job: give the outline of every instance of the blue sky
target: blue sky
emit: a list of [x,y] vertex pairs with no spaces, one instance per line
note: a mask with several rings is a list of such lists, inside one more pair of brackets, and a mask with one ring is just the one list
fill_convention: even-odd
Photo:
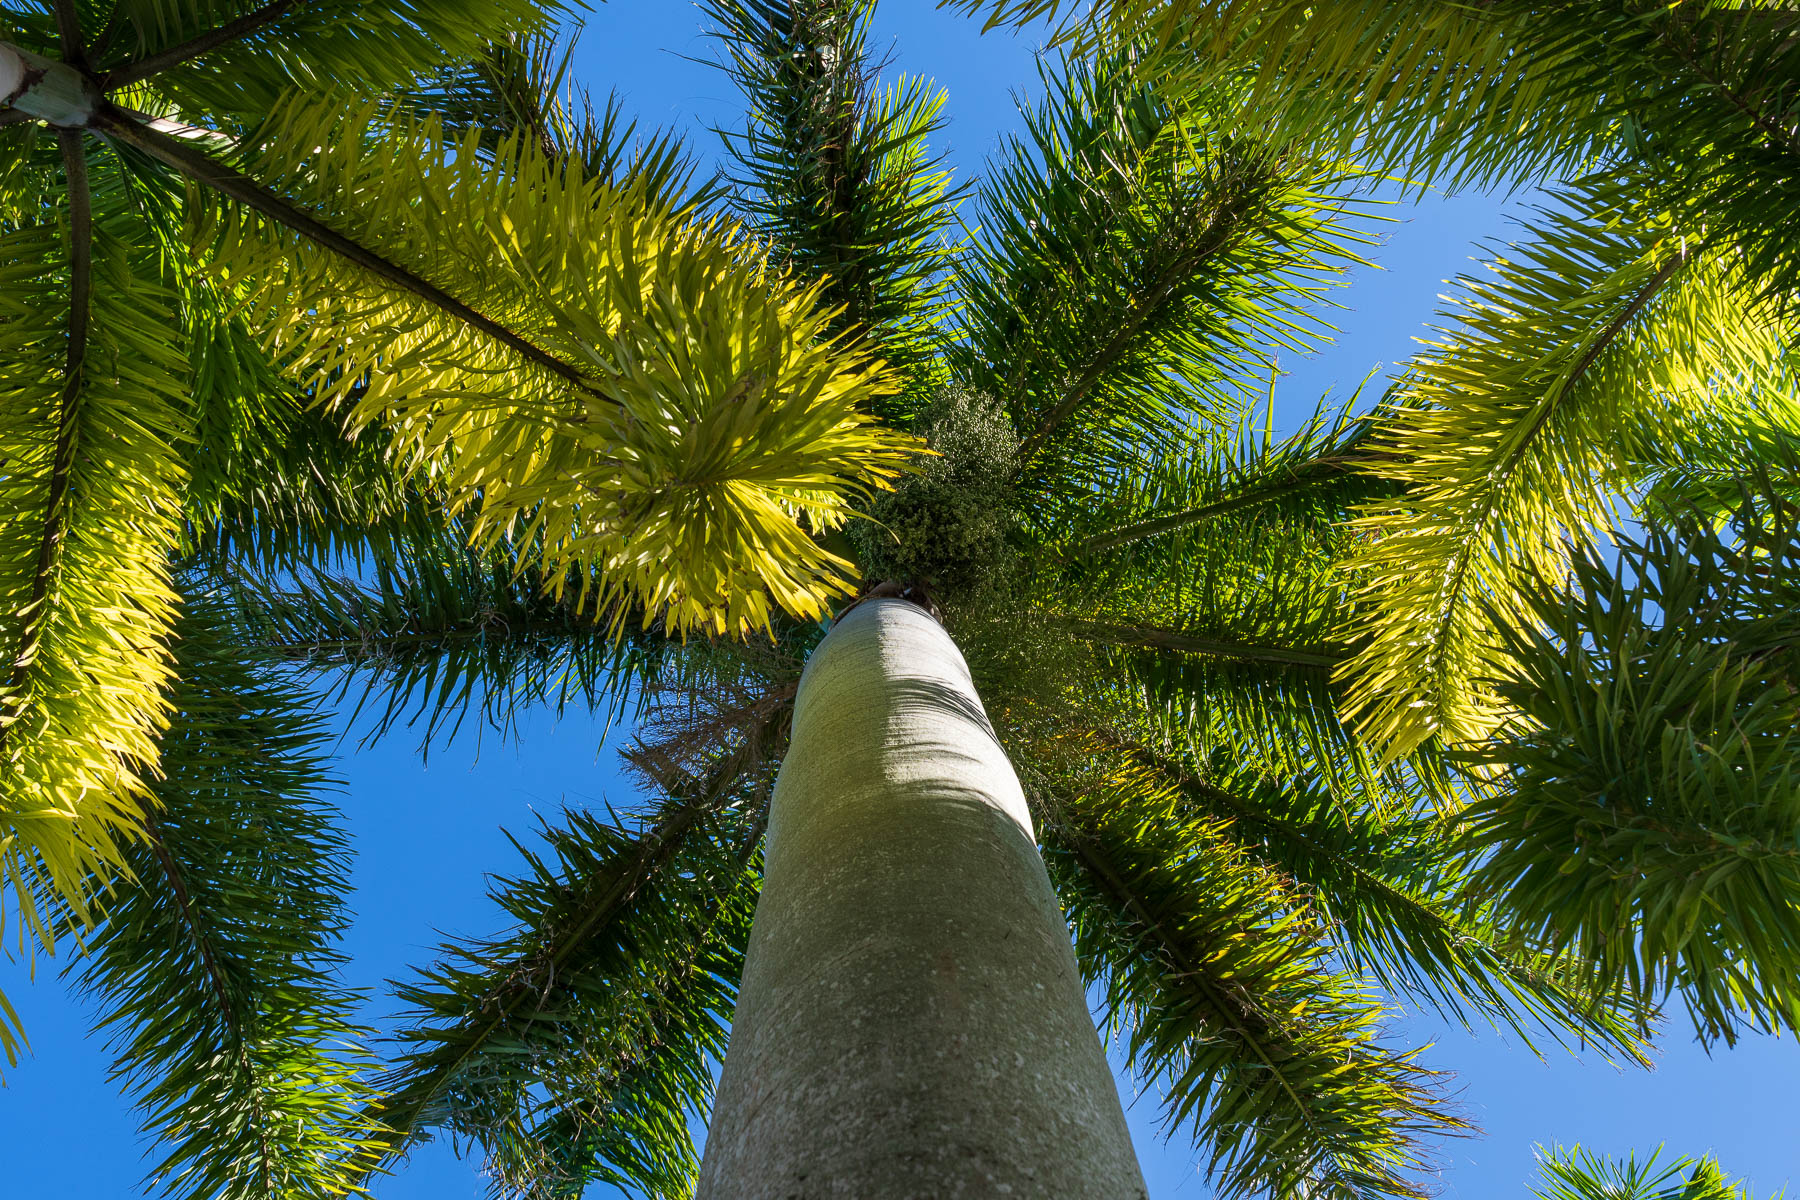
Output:
[[[547,712],[528,719],[518,744],[467,736],[422,763],[405,731],[344,761],[341,800],[358,849],[349,982],[370,989],[373,1018],[391,1015],[381,984],[427,958],[442,935],[492,933],[499,918],[484,897],[484,871],[511,871],[515,858],[499,829],[527,830],[535,815],[629,797],[596,722],[581,714],[556,721]],[[1582,1141],[1606,1153],[1656,1147],[1718,1154],[1729,1172],[1752,1177],[1758,1197],[1800,1181],[1794,1088],[1800,1065],[1794,1040],[1757,1039],[1709,1058],[1672,1026],[1658,1071],[1626,1073],[1559,1053],[1546,1062],[1488,1032],[1474,1038],[1416,1014],[1404,1020],[1396,1035],[1434,1043],[1427,1061],[1458,1074],[1452,1086],[1463,1109],[1486,1132],[1443,1148],[1441,1191],[1458,1200],[1522,1198],[1536,1142]],[[11,1195],[93,1200],[138,1196],[143,1167],[134,1116],[105,1079],[107,1057],[86,1035],[86,1019],[42,962],[34,984],[21,963],[0,964],[0,988],[19,1006],[37,1055],[8,1074],[0,1099],[0,1147]],[[1347,392],[1375,365],[1404,359],[1436,309],[1443,279],[1468,268],[1472,242],[1506,236],[1500,201],[1480,195],[1432,199],[1391,213],[1400,219],[1375,257],[1383,270],[1362,272],[1344,294],[1338,345],[1306,361],[1284,362],[1276,424],[1291,429],[1326,391]],[[676,0],[610,0],[591,15],[576,63],[577,79],[599,95],[614,89],[645,123],[675,126],[710,151],[709,126],[731,122],[737,102],[724,78],[690,59],[709,55],[696,10]],[[946,147],[959,173],[972,174],[1003,131],[1017,126],[1013,95],[1034,92],[1033,36],[979,35],[976,23],[938,13],[928,0],[886,0],[877,44],[892,44],[895,69],[930,75],[950,92]],[[1127,1081],[1125,1095],[1153,1198],[1207,1198],[1190,1149],[1158,1138],[1154,1096],[1136,1100]],[[483,1181],[445,1145],[429,1145],[374,1193],[382,1200],[461,1200],[484,1195]]]

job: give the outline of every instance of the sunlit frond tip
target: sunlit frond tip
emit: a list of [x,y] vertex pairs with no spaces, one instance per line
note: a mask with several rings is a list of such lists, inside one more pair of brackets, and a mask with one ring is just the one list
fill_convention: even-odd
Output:
[[315,103],[281,112],[245,173],[284,195],[293,195],[372,253],[429,283],[401,294],[372,263],[327,254],[261,211],[222,210],[198,232],[243,291],[264,341],[302,369],[319,399],[350,406],[354,424],[386,426],[406,464],[444,490],[484,545],[503,544],[618,623],[634,611],[676,633],[747,634],[767,627],[776,607],[804,620],[823,617],[833,596],[850,593],[849,565],[814,540],[850,517],[853,504],[897,474],[913,442],[876,425],[870,404],[893,387],[888,368],[859,345],[827,334],[832,315],[817,296],[769,267],[760,248],[733,227],[674,214],[645,187],[588,176],[521,139],[482,155],[472,135],[446,148],[435,122],[389,125],[372,153],[361,131],[382,126],[373,108],[328,109]]

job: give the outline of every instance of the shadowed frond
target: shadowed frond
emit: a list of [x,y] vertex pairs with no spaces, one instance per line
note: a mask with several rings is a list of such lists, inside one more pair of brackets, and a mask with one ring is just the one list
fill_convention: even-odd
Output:
[[662,780],[670,795],[637,833],[596,816],[571,812],[566,828],[545,831],[554,862],[521,846],[531,873],[504,886],[496,897],[521,925],[510,938],[447,949],[454,956],[399,993],[416,1011],[420,1024],[402,1035],[412,1047],[384,1080],[387,1093],[368,1114],[386,1127],[386,1154],[394,1154],[431,1128],[442,1127],[482,1143],[504,1186],[528,1194],[576,1194],[590,1180],[632,1186],[658,1197],[687,1196],[698,1164],[686,1128],[688,1111],[706,1111],[712,1084],[707,1059],[721,1057],[758,876],[755,853],[772,778],[766,755],[777,753],[791,706],[783,704],[710,760],[704,776]]
[[[1344,962],[1387,992],[1420,1000],[1466,1027],[1476,1018],[1519,1034],[1527,1047],[1546,1034],[1563,1046],[1591,1046],[1646,1066],[1643,1024],[1648,1016],[1621,996],[1599,996],[1574,964],[1514,945],[1497,929],[1492,912],[1465,913],[1462,895],[1466,867],[1453,828],[1429,814],[1437,799],[1423,781],[1397,772],[1341,774],[1335,786],[1326,787],[1320,775],[1272,775],[1223,747],[1199,763],[1132,745],[1125,748],[1131,762],[1173,789],[1192,818],[1221,822],[1232,841],[1294,883]],[[1355,792],[1354,781],[1381,790],[1375,796]]]
[[194,239],[249,299],[251,324],[320,402],[352,404],[355,425],[389,429],[396,457],[465,509],[482,544],[531,548],[547,579],[585,581],[577,599],[622,620],[629,604],[678,633],[697,628],[740,634],[766,627],[774,608],[817,618],[830,596],[845,592],[844,565],[811,537],[844,521],[852,501],[893,474],[909,443],[872,425],[865,406],[885,388],[880,365],[824,336],[827,316],[813,307],[814,292],[791,289],[727,229],[697,225],[663,211],[635,185],[611,186],[517,141],[490,156],[476,153],[477,133],[446,149],[432,122],[390,128],[370,146],[365,131],[379,128],[375,109],[293,104],[263,128],[249,172],[283,193],[298,197],[348,238],[402,263],[414,261],[486,322],[473,326],[433,301],[240,208],[215,208]]
[[1401,752],[1435,735],[1452,741],[1480,736],[1499,716],[1484,679],[1494,674],[1495,626],[1525,619],[1526,590],[1563,573],[1569,549],[1611,518],[1609,504],[1655,463],[1671,429],[1730,413],[1800,409],[1789,396],[1783,326],[1746,291],[1736,259],[1691,248],[1678,220],[1640,205],[1631,178],[1612,177],[1573,186],[1531,228],[1532,239],[1497,260],[1491,278],[1461,280],[1465,295],[1452,312],[1462,323],[1410,364],[1374,446],[1377,472],[1405,489],[1394,502],[1372,504],[1357,525],[1365,540],[1348,565],[1362,604],[1355,628],[1369,634],[1356,659],[1344,668],[1350,712],[1364,734]]
[[123,868],[95,884],[104,921],[84,939],[86,952],[68,969],[97,1010],[96,1030],[118,1052],[112,1072],[137,1096],[146,1132],[159,1140],[151,1178],[161,1194],[193,1200],[319,1200],[342,1194],[349,1172],[341,1160],[356,1154],[366,1133],[357,1116],[370,1095],[360,1076],[369,1064],[352,1014],[356,998],[337,983],[337,938],[347,921],[349,852],[335,813],[319,796],[330,784],[320,755],[330,736],[308,697],[243,665],[239,648],[192,612],[181,619],[172,723],[160,741],[163,777],[151,786],[159,806],[140,837],[123,847]]
[[876,4],[869,0],[707,0],[702,9],[714,22],[723,53],[722,68],[745,97],[745,128],[721,131],[735,164],[735,204],[747,214],[753,228],[802,279],[821,281],[823,301],[839,309],[831,330],[861,336],[919,388],[936,376],[937,327],[948,306],[942,274],[958,251],[947,232],[960,192],[927,143],[941,129],[944,94],[920,77],[903,77],[882,88],[866,44]]
[[1800,716],[1796,687],[1800,633],[1800,528],[1793,505],[1764,496],[1749,499],[1724,531],[1698,519],[1647,526],[1641,536],[1619,535],[1619,562],[1589,550],[1576,557],[1568,596],[1545,595],[1532,603],[1533,625],[1509,638],[1501,692],[1518,710],[1504,740],[1469,754],[1491,774],[1462,817],[1469,847],[1480,856],[1474,889],[1513,933],[1530,943],[1592,962],[1603,981],[1656,1003],[1673,994],[1686,1003],[1702,1039],[1733,1041],[1739,1026],[1800,1031]]
[[414,538],[400,553],[356,577],[299,570],[273,581],[257,574],[226,570],[201,577],[238,630],[247,652],[317,678],[340,699],[354,695],[356,716],[370,711],[375,723],[368,736],[381,737],[398,723],[420,727],[423,745],[454,736],[471,709],[504,734],[523,711],[541,703],[561,712],[572,703],[615,716],[623,710],[632,687],[655,675],[662,660],[684,652],[655,631],[613,633],[602,616],[581,613],[568,596],[556,598],[538,575],[466,546],[452,529]]
[[1175,433],[1195,418],[1232,413],[1240,403],[1234,381],[1267,375],[1274,350],[1309,346],[1327,331],[1315,314],[1335,269],[1357,261],[1356,215],[1345,173],[1296,159],[1234,132],[1225,96],[1172,105],[1145,85],[1124,55],[1090,66],[1076,61],[1043,71],[1048,98],[1025,118],[1026,137],[1010,139],[981,192],[984,233],[961,272],[958,364],[965,381],[1004,403],[1022,435],[1022,481],[1040,489],[1081,463]]
[[[156,772],[156,738],[167,720],[168,638],[177,603],[167,563],[181,531],[182,447],[192,431],[183,388],[187,367],[180,344],[167,336],[181,318],[151,256],[136,251],[109,203],[96,208],[80,137],[60,136],[70,199],[0,221],[0,578],[0,873],[27,928],[50,940],[31,897],[41,878],[79,912],[86,879],[117,860],[118,842],[136,829],[145,803],[144,782]],[[33,136],[16,141],[26,149],[0,186],[28,170]]]
[[[1392,487],[1366,470],[1373,463],[1368,444],[1375,425],[1370,419],[1350,417],[1361,389],[1333,413],[1321,407],[1296,434],[1277,442],[1243,425],[1234,438],[1215,431],[1198,432],[1096,492],[1087,505],[1068,514],[1070,520],[1056,535],[1068,543],[1070,558],[1093,558],[1142,541],[1168,537],[1210,521],[1246,514],[1321,527],[1337,522],[1363,502]],[[1169,553],[1159,547],[1151,552],[1159,558]]]
[[471,61],[491,44],[545,32],[559,5],[538,0],[385,0],[377,5],[354,0],[119,0],[102,23],[96,22],[87,55],[105,87],[116,88],[154,76],[156,90],[185,110],[239,114],[268,112],[290,88],[342,87],[363,95],[401,88],[444,66]]
[[1046,853],[1070,920],[1085,975],[1102,986],[1112,1027],[1129,1033],[1127,1047],[1134,1071],[1163,1090],[1169,1124],[1193,1126],[1216,1184],[1225,1196],[1411,1197],[1425,1194],[1410,1177],[1423,1166],[1422,1138],[1463,1128],[1436,1094],[1437,1075],[1374,1040],[1382,1009],[1354,981],[1329,971],[1320,934],[1287,881],[1258,866],[1230,841],[1225,824],[1188,813],[1166,783],[1131,767],[1117,767],[1061,797],[1046,827]]

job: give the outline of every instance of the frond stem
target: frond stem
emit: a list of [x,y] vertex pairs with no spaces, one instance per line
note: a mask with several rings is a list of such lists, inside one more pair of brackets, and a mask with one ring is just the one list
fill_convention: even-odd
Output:
[[1331,669],[1344,662],[1345,651],[1329,647],[1303,648],[1206,638],[1163,627],[1144,625],[1129,626],[1100,622],[1068,619],[1065,624],[1077,637],[1100,644],[1131,646],[1272,664]]
[[53,7],[64,61],[70,66],[85,72],[87,60],[87,48],[83,38],[78,14],[73,0],[54,0]]
[[247,175],[176,138],[153,130],[110,106],[94,115],[92,127],[176,170],[180,174],[271,219],[514,350],[517,354],[593,395],[605,398],[579,369],[376,252],[339,233]]
[[1075,551],[1077,557],[1091,556],[1123,545],[1183,529],[1222,516],[1266,503],[1274,499],[1313,487],[1336,476],[1350,473],[1379,459],[1373,455],[1321,457],[1303,465],[1284,482],[1246,491],[1175,513],[1125,526],[1086,540]]
[[112,89],[138,82],[207,53],[227,43],[245,38],[283,16],[297,4],[299,0],[272,0],[259,8],[221,26],[168,49],[122,65],[104,72],[99,80],[103,88]]

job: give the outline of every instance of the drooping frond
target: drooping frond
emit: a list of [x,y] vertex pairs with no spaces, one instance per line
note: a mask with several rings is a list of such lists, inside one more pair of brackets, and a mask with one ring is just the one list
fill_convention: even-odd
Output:
[[689,1111],[706,1112],[713,1085],[707,1059],[722,1057],[758,876],[756,849],[772,777],[763,755],[776,751],[789,707],[784,705],[709,762],[705,776],[661,780],[671,794],[637,832],[588,814],[570,813],[565,828],[544,831],[554,861],[524,848],[530,873],[505,885],[496,897],[521,924],[516,934],[494,941],[448,948],[452,957],[400,992],[420,1021],[402,1036],[412,1046],[385,1079],[387,1093],[368,1114],[386,1127],[385,1152],[392,1155],[433,1127],[475,1139],[485,1148],[504,1188],[530,1195],[577,1195],[591,1181],[633,1187],[657,1197],[688,1196],[698,1167],[687,1126]]
[[1319,934],[1286,880],[1254,863],[1230,841],[1225,824],[1188,813],[1166,783],[1122,766],[1062,797],[1046,828],[1046,853],[1076,937],[1083,971],[1103,988],[1111,1025],[1125,1032],[1133,1070],[1162,1089],[1169,1123],[1194,1128],[1216,1185],[1225,1196],[1411,1197],[1425,1194],[1412,1177],[1423,1165],[1422,1138],[1463,1128],[1437,1095],[1437,1075],[1375,1040],[1382,1009],[1355,982],[1329,970]]
[[393,454],[468,511],[482,544],[530,547],[546,578],[596,580],[577,599],[622,617],[630,604],[679,633],[699,628],[738,634],[766,627],[774,608],[815,619],[844,584],[844,564],[812,539],[844,521],[855,498],[883,482],[905,454],[906,439],[874,428],[865,406],[884,389],[882,369],[856,350],[828,340],[815,292],[788,286],[728,230],[672,216],[633,185],[612,186],[518,141],[484,156],[474,132],[446,149],[434,124],[391,126],[371,144],[377,111],[307,102],[290,105],[264,126],[245,168],[264,185],[301,201],[336,234],[390,262],[417,263],[426,290],[398,288],[374,266],[325,251],[255,210],[215,207],[194,241],[249,301],[252,325],[320,402],[350,404],[356,426],[382,425],[394,438]]
[[1349,565],[1363,606],[1355,627],[1369,638],[1346,673],[1351,711],[1365,735],[1403,751],[1435,735],[1451,741],[1481,735],[1497,718],[1494,699],[1481,681],[1494,673],[1495,626],[1524,619],[1525,590],[1562,575],[1570,547],[1609,519],[1609,502],[1654,464],[1671,427],[1759,409],[1800,410],[1787,396],[1783,326],[1745,288],[1737,259],[1688,246],[1681,221],[1638,204],[1631,178],[1592,179],[1565,192],[1532,228],[1532,239],[1496,261],[1494,277],[1461,280],[1465,295],[1452,314],[1462,322],[1411,363],[1372,449],[1380,456],[1374,470],[1403,487],[1395,501],[1371,505],[1357,525],[1366,540]]
[[1530,607],[1534,623],[1509,638],[1502,691],[1518,713],[1499,741],[1470,756],[1493,773],[1464,814],[1466,837],[1480,858],[1475,891],[1526,942],[1591,962],[1605,982],[1656,1003],[1674,994],[1686,1004],[1702,1038],[1732,1041],[1740,1027],[1800,1030],[1800,713],[1795,681],[1800,679],[1800,527],[1791,504],[1765,497],[1748,502],[1725,531],[1697,518],[1621,536],[1617,564],[1590,549],[1576,557],[1568,596],[1543,595]]
[[[163,693],[170,676],[168,638],[177,603],[167,563],[179,535],[183,479],[181,445],[190,435],[182,346],[167,335],[181,318],[152,258],[137,251],[106,193],[90,185],[90,167],[78,136],[60,136],[69,200],[0,219],[0,561],[0,874],[24,923],[48,941],[31,896],[40,877],[78,911],[87,879],[117,860],[118,842],[139,826],[167,709]],[[33,134],[13,138],[23,154],[0,171],[0,190],[36,166]]]
[[1239,403],[1233,381],[1266,376],[1274,349],[1307,346],[1325,332],[1314,311],[1335,268],[1357,261],[1346,178],[1236,134],[1223,96],[1175,106],[1153,92],[1122,55],[1043,71],[1048,98],[1026,118],[1026,137],[1010,139],[981,193],[984,234],[961,272],[961,371],[969,383],[1006,404],[1022,437],[1022,482],[1041,488],[1062,477],[1061,490],[1087,482],[1077,467],[1173,433],[1195,418],[1231,413]]
[[152,1153],[152,1180],[162,1195],[195,1200],[321,1200],[341,1194],[365,1132],[357,1117],[366,1100],[364,1033],[352,1021],[356,998],[337,982],[337,937],[347,922],[349,852],[336,814],[320,795],[330,784],[320,755],[329,736],[309,697],[242,664],[238,647],[191,613],[181,621],[172,721],[161,742],[163,777],[152,786],[158,805],[142,836],[123,846],[123,867],[97,883],[103,920],[69,970],[97,1011],[96,1029],[117,1051],[113,1074],[133,1092],[144,1115],[144,1132],[161,1143]]
[[946,302],[943,274],[956,252],[947,231],[958,196],[949,171],[929,149],[929,139],[941,130],[944,94],[921,77],[903,77],[883,87],[867,44],[874,0],[706,0],[702,10],[716,23],[724,70],[746,99],[744,129],[722,131],[735,164],[736,204],[748,213],[752,226],[802,279],[822,281],[822,301],[841,309],[831,329],[862,337],[919,385],[928,383]]
[[395,556],[369,564],[361,577],[300,570],[271,582],[258,574],[226,570],[201,576],[238,630],[247,652],[316,678],[340,698],[355,696],[355,711],[373,716],[372,738],[402,723],[420,728],[423,744],[453,736],[472,709],[503,733],[532,705],[547,704],[560,711],[572,704],[617,715],[633,687],[656,674],[660,661],[683,652],[655,631],[612,633],[603,615],[583,614],[568,595],[558,599],[535,572],[518,573],[509,562],[463,545],[454,524],[446,531],[417,535]]
[[1647,1066],[1641,1027],[1646,1016],[1624,997],[1600,995],[1577,966],[1510,943],[1487,911],[1466,912],[1462,896],[1466,866],[1454,829],[1428,813],[1434,802],[1424,788],[1391,770],[1373,778],[1384,791],[1415,794],[1358,795],[1343,783],[1327,788],[1321,775],[1273,775],[1221,747],[1202,762],[1130,745],[1129,761],[1174,789],[1186,814],[1223,824],[1227,836],[1251,856],[1293,882],[1343,962],[1391,995],[1406,995],[1465,1025],[1478,1018],[1517,1034],[1528,1047],[1545,1034],[1564,1046],[1592,1046]]
[[1532,1191],[1541,1200],[1751,1200],[1744,1183],[1728,1181],[1717,1161],[1710,1157],[1676,1159],[1663,1168],[1659,1150],[1640,1161],[1635,1152],[1622,1160],[1599,1155],[1577,1147],[1538,1152],[1542,1181]]

